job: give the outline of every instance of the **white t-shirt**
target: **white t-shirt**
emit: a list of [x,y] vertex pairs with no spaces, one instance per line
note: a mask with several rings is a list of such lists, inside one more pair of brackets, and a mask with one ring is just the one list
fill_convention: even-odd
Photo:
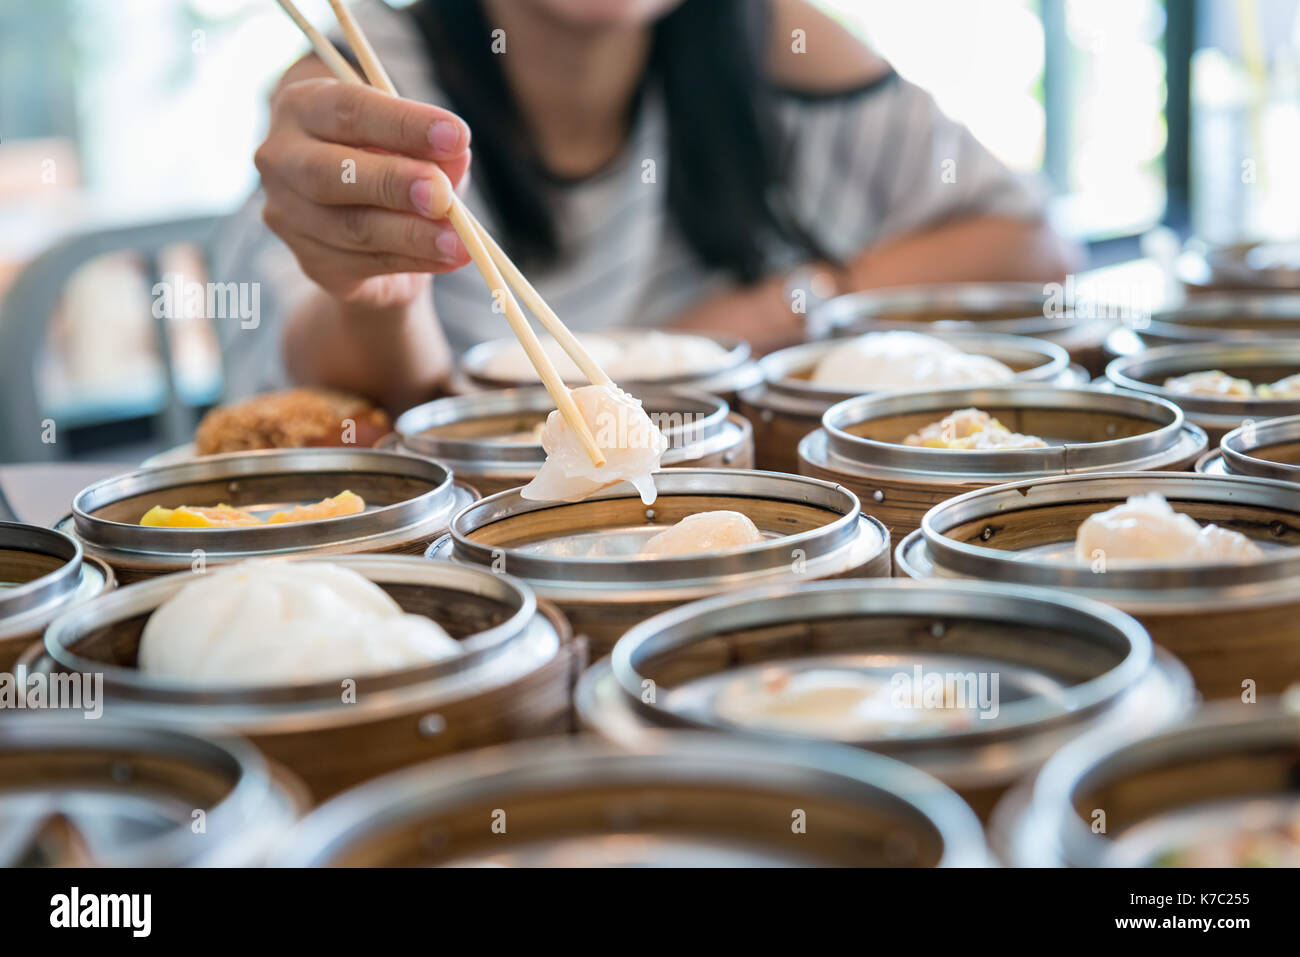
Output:
[[[925,91],[892,73],[859,88],[830,94],[781,91],[777,109],[791,147],[790,197],[795,215],[829,253],[848,258],[873,243],[958,216],[980,214],[1036,219],[1042,212],[1042,191],[1034,181],[1015,175],[978,143],[965,127],[947,118]],[[644,97],[626,147],[615,161],[589,178],[555,185],[555,210],[565,260],[549,270],[529,270],[529,278],[569,327],[577,331],[636,326],[664,326],[688,306],[735,285],[729,276],[700,264],[671,220],[667,205],[666,117],[652,89]],[[221,280],[261,281],[261,322],[256,330],[232,329],[224,337],[228,399],[286,384],[280,348],[282,318],[311,288],[287,247],[261,223],[259,192],[225,225],[214,271]],[[374,0],[355,4],[356,15],[399,91],[408,98],[449,107],[413,16]],[[486,287],[473,265],[434,278],[435,308],[451,344],[458,353],[480,341],[510,334],[504,317],[493,312]],[[489,231],[498,234],[497,222],[471,178],[464,200]],[[773,249],[768,267],[775,273],[799,264],[794,249]]]

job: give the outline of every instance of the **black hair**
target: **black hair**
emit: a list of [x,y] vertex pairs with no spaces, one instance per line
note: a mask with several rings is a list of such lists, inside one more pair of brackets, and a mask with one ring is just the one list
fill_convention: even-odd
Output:
[[[668,136],[668,212],[700,261],[748,284],[762,277],[770,243],[785,242],[812,259],[830,258],[789,212],[787,181],[789,151],[777,119],[775,94],[766,69],[770,7],[761,0],[684,0],[654,24],[652,46],[642,91],[657,84],[665,102]],[[410,8],[427,45],[440,86],[473,132],[475,180],[494,212],[503,244],[520,264],[549,263],[562,254],[549,196],[553,185],[520,114],[491,43],[491,28],[479,0],[420,0]]]

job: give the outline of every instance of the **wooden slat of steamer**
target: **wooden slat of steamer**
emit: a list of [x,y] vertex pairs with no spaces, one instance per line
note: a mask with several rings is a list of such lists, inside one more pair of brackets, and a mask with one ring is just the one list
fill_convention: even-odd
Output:
[[798,465],[797,446],[802,437],[820,427],[820,417],[797,417],[777,411],[757,402],[739,398],[736,404],[737,411],[749,421],[753,427],[756,465],[759,469],[797,474]]

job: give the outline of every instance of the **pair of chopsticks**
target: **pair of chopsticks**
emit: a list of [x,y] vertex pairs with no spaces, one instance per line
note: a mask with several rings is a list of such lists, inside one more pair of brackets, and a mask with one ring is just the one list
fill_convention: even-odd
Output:
[[[517,291],[535,317],[566,352],[593,385],[613,384],[610,379],[453,191],[449,190],[451,201],[447,215],[496,301],[501,303],[508,322],[556,406],[596,467],[603,467],[607,462],[567,388],[520,308],[511,288]],[[393,96],[399,95],[366,37],[342,0],[329,0],[340,26],[371,85]],[[343,82],[360,84],[364,82],[331,42],[308,22],[291,0],[278,0],[281,7],[305,35],[318,55]],[[442,175],[436,165],[434,175]]]

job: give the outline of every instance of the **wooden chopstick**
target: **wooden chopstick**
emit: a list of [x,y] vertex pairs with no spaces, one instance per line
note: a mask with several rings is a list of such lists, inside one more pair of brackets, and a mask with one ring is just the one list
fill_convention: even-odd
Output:
[[[596,468],[606,465],[606,459],[576,405],[568,388],[561,378],[520,308],[497,265],[498,259],[506,264],[509,272],[521,282],[521,292],[538,318],[589,377],[594,384],[607,384],[611,381],[493,240],[487,235],[454,191],[450,191],[451,200],[447,215],[497,302],[501,304],[508,322],[563,418],[580,441]],[[330,0],[342,31],[358,57],[372,85],[394,96],[398,94],[352,14],[340,1]],[[278,0],[320,54],[317,40],[332,53],[321,57],[342,81],[359,83],[363,82],[328,40],[311,26],[293,6],[292,0]],[[343,64],[344,70],[336,68],[335,61]],[[574,354],[571,345],[581,356]]]
[[600,385],[613,384],[610,378],[590,355],[576,335],[569,330],[517,267],[467,208],[462,205],[467,219],[478,233],[496,265],[513,288],[542,325],[562,347],[592,384]]
[[292,0],[277,0],[280,6],[299,28],[309,41],[317,54],[335,74],[338,78],[347,82],[362,83],[361,79],[346,60],[326,37],[317,31],[296,7]]

